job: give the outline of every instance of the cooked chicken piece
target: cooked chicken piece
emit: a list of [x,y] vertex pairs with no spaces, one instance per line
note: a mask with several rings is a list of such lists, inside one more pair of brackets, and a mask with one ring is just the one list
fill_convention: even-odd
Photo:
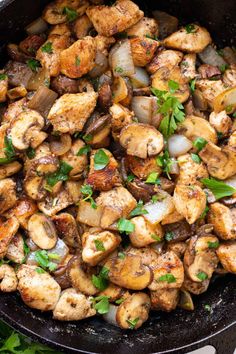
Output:
[[17,290],[17,279],[16,274],[13,267],[10,266],[6,264],[2,264],[1,266],[0,264],[0,291],[5,292],[12,292]]
[[[188,98],[190,93],[189,88],[189,84],[188,86],[187,82],[188,81],[181,72],[180,67],[177,66],[171,69],[171,70],[166,67],[163,67],[157,70],[152,76],[152,87],[159,90],[164,91],[168,91],[182,103],[186,101]],[[177,82],[179,86],[177,90],[176,90],[172,94],[170,86],[169,85],[170,80]]]
[[39,213],[38,213],[31,216],[28,222],[28,230],[30,238],[31,238],[36,245],[42,249],[51,249],[56,245],[57,239],[57,235],[55,227],[52,221],[43,214]]
[[152,18],[146,17],[144,17],[134,25],[130,27],[126,30],[127,35],[130,36],[146,37],[151,37],[158,36],[158,24],[156,20]]
[[201,282],[195,282],[190,279],[186,276],[185,275],[184,282],[182,288],[182,290],[186,290],[195,295],[198,295],[203,293],[206,291],[207,291],[210,281],[211,280],[207,279]]
[[217,75],[221,75],[221,72],[217,66],[215,66],[207,64],[202,64],[198,69],[198,71],[202,79],[208,79],[213,77]]
[[[9,104],[3,116],[2,123],[11,123],[15,118],[17,116],[26,108],[26,102],[27,102],[26,98],[23,98],[21,99]],[[0,128],[1,130],[2,128],[2,127]]]
[[227,86],[228,85],[224,84],[224,88],[223,92],[219,93],[214,99],[213,110],[217,113],[221,112],[221,111],[225,110],[230,114],[234,112],[236,108],[236,86],[235,86],[232,88],[227,88]]
[[151,74],[153,74],[158,70],[163,67],[167,68],[171,70],[180,63],[183,57],[183,53],[178,51],[170,50],[162,50],[156,54],[152,60],[147,66],[147,71]]
[[10,133],[13,145],[16,149],[20,150],[24,150],[31,146],[32,148],[36,148],[38,146],[46,139],[47,135],[45,132],[41,131],[44,126],[44,118],[37,112],[33,110],[28,109],[19,114],[11,124],[10,129]]
[[46,272],[41,273],[37,272],[37,266],[21,265],[17,273],[18,283],[18,289],[20,293],[22,299],[27,306],[43,311],[48,311],[54,309],[59,299],[61,290],[59,285],[53,278],[53,277]]
[[38,207],[45,215],[49,216],[53,216],[57,214],[60,211],[64,209],[70,205],[74,203],[74,202],[71,195],[70,195],[66,189],[61,189],[57,194],[53,195],[47,195],[47,196],[46,200],[44,196],[43,200],[38,202]]
[[157,41],[149,38],[144,38],[137,37],[129,39],[131,47],[133,61],[135,66],[143,67],[144,66],[148,64],[152,59],[158,46],[161,44]]
[[2,214],[7,210],[14,206],[17,200],[16,193],[16,184],[12,179],[8,178],[5,178],[7,179],[0,180],[0,214]]
[[97,52],[99,52],[106,56],[108,56],[108,50],[111,45],[116,42],[115,38],[113,37],[109,37],[103,36],[98,34],[96,37],[94,37],[96,44]]
[[[116,320],[119,326],[120,327],[124,329],[137,329],[142,326],[142,325],[148,318],[150,307],[150,299],[148,295],[144,293],[139,292],[134,294],[130,296],[118,307],[116,315]],[[133,328],[132,322],[135,321],[135,325]]]
[[152,291],[164,289],[173,289],[179,288],[182,286],[184,279],[184,270],[183,265],[181,261],[174,252],[170,251],[165,253],[158,256],[157,264],[151,267],[153,271],[154,277],[153,282],[147,287]]
[[93,111],[96,105],[97,95],[95,92],[83,92],[85,93],[71,94],[66,94],[60,97],[55,103],[52,107],[49,113],[48,118],[51,122],[55,131],[58,131],[62,133],[66,133],[68,132],[71,134],[82,130],[84,125],[86,121]]
[[0,74],[2,77],[0,81],[0,103],[3,102],[5,102],[7,98],[8,82],[8,78],[6,74]]
[[181,123],[180,124],[178,128],[178,131],[192,141],[194,141],[197,137],[201,137],[208,141],[212,142],[213,144],[217,143],[217,135],[215,130],[209,123],[206,119],[200,117],[194,116],[187,116],[187,118]]
[[206,29],[195,24],[191,26],[193,26],[193,29],[189,34],[186,28],[182,28],[176,32],[172,33],[171,35],[164,39],[164,46],[192,53],[198,53],[202,51],[212,41],[209,33]]
[[[236,129],[230,136],[228,140],[228,146],[234,148],[236,148]],[[235,123],[235,119],[233,124],[234,125]]]
[[64,8],[69,8],[69,9],[77,12],[77,17],[82,16],[85,12],[89,4],[86,0],[72,0],[74,1],[68,0],[57,0],[48,4],[45,8],[42,16],[45,21],[52,25],[58,24],[66,22],[67,18],[67,14],[64,10]]
[[120,143],[126,150],[128,155],[136,156],[145,159],[151,156],[156,155],[161,152],[164,146],[164,140],[162,134],[153,127],[149,125],[145,124],[138,123],[134,123],[127,126],[123,128],[120,134]]
[[147,266],[151,267],[155,266],[158,262],[158,253],[155,249],[150,247],[146,247],[138,248],[129,246],[126,251],[125,253],[133,255],[138,256],[141,258],[142,264]]
[[160,224],[151,225],[153,224],[151,224],[141,216],[137,216],[131,219],[132,222],[135,226],[135,230],[129,235],[131,243],[134,247],[144,247],[149,245],[150,244],[161,240],[163,236],[163,232]]
[[130,0],[122,0],[111,6],[106,6],[102,5],[98,6],[90,6],[86,12],[93,25],[98,33],[108,37],[125,30],[133,25],[139,21],[143,16],[143,11],[139,10],[138,6]]
[[184,219],[185,218],[174,209],[173,212],[168,215],[162,220],[161,224],[163,225],[175,223]]
[[49,31],[49,37],[53,35],[67,36],[71,36],[71,31],[69,25],[66,23],[63,23],[59,24],[51,26],[50,30]]
[[78,155],[79,152],[85,147],[85,143],[80,139],[76,139],[78,140],[75,140],[71,147],[71,148],[66,154],[62,155],[62,159],[73,168],[69,173],[69,176],[74,179],[80,179],[83,175],[83,174],[87,167],[88,162],[87,155],[85,154]]
[[[211,108],[213,107],[215,98],[224,91],[225,91],[227,87],[225,87],[225,86],[221,80],[212,80],[204,79],[200,79],[196,81],[196,89],[198,89],[202,92],[203,98],[205,98],[208,104]],[[220,109],[223,110],[224,108]]]
[[64,321],[75,321],[90,317],[95,315],[96,311],[93,307],[93,303],[91,299],[87,298],[86,296],[81,293],[76,292],[76,289],[70,288],[63,291],[53,311],[53,318],[57,320]]
[[176,242],[174,243],[169,243],[167,249],[167,251],[172,251],[181,259],[182,259],[186,250],[187,246],[188,245],[184,242]]
[[59,75],[60,71],[60,52],[64,50],[69,47],[70,43],[70,37],[67,35],[51,35],[48,39],[38,50],[36,55],[36,59],[40,61],[41,65],[45,68],[46,68],[50,75],[55,77]]
[[208,215],[208,222],[214,225],[214,231],[221,239],[226,240],[236,239],[236,208],[231,209],[224,205],[218,202],[211,204],[210,205],[210,209]]
[[186,154],[178,157],[179,173],[177,181],[177,184],[188,185],[196,185],[200,187],[202,187],[201,179],[206,178],[208,178],[208,172],[205,166],[202,162],[200,163],[196,163],[192,158],[190,154]]
[[184,77],[189,80],[193,79],[197,76],[196,69],[196,54],[186,54],[183,58],[183,59],[180,65],[181,69],[181,72]]
[[60,57],[61,73],[71,78],[78,78],[84,75],[90,71],[94,66],[95,62],[96,48],[96,43],[93,37],[87,36],[82,39],[78,40],[72,44],[69,48],[64,50],[60,53]]
[[235,242],[224,243],[220,244],[216,252],[222,265],[226,271],[232,273],[236,273],[236,242],[234,241]]
[[152,13],[155,19],[157,20],[159,29],[159,34],[161,39],[162,39],[166,37],[177,30],[178,26],[178,18],[174,17],[167,13],[162,11],[158,11],[156,10],[152,12]]
[[187,185],[177,185],[175,189],[173,198],[176,210],[182,215],[184,216],[189,224],[193,224],[202,214],[206,206],[206,196],[202,189],[196,185],[185,186]]
[[218,113],[212,112],[211,113],[209,119],[209,123],[214,127],[217,132],[221,133],[225,136],[227,136],[232,126],[232,122],[230,117],[227,114],[225,110]]
[[11,217],[4,222],[0,224],[0,258],[2,258],[6,255],[8,247],[12,239],[18,230],[19,226],[19,224],[16,218],[15,217]]
[[210,142],[200,151],[199,155],[203,161],[207,166],[208,171],[211,176],[223,180],[228,178],[236,174],[236,152],[233,147],[229,146],[225,146],[221,148],[216,145]]
[[81,243],[76,222],[74,218],[71,214],[67,213],[61,213],[52,217],[52,220],[54,223],[59,237],[62,238],[65,243],[70,247],[79,247]]
[[102,228],[106,228],[110,226],[121,218],[126,218],[132,210],[136,207],[137,203],[136,201],[126,188],[122,187],[116,187],[109,191],[101,192],[100,196],[96,200],[97,205],[102,207],[101,226]]
[[84,15],[78,18],[75,22],[73,27],[73,31],[78,39],[81,39],[88,35],[89,31],[91,30],[93,26],[92,23],[86,14],[84,14]]
[[141,290],[147,287],[151,283],[153,276],[151,269],[147,266],[143,264],[141,258],[133,254],[126,254],[124,258],[114,257],[110,258],[105,264],[105,267],[109,269],[109,280],[113,283],[121,287],[133,290]]
[[25,258],[24,246],[24,242],[23,238],[21,234],[17,233],[12,239],[9,245],[7,250],[6,257],[7,258],[15,263],[22,264]]
[[170,312],[176,308],[179,300],[179,290],[177,289],[161,289],[159,290],[150,292],[151,302],[151,309],[153,310]]
[[100,261],[107,257],[107,255],[114,251],[118,246],[121,241],[121,237],[117,234],[113,233],[109,231],[102,231],[102,229],[90,229],[89,231],[84,233],[82,237],[82,248],[83,246],[82,255],[83,261],[91,266],[97,265]]
[[223,82],[228,86],[233,88],[234,86],[235,88],[236,82],[236,65],[231,65],[231,67],[226,70],[225,71],[223,77]]
[[[27,91],[25,87],[21,85],[22,86],[18,86],[14,88],[8,90],[7,92],[7,96],[9,100],[13,100],[21,98],[26,96],[27,95]],[[0,83],[1,85],[1,80]]]
[[122,128],[132,123],[133,122],[132,118],[134,117],[134,113],[127,108],[122,106],[121,104],[114,104],[110,107],[109,111],[111,115],[112,135],[115,140],[118,140],[121,132]]
[[[87,184],[91,185],[94,190],[105,191],[111,190],[114,187],[121,185],[121,179],[118,170],[118,163],[110,152],[109,150],[103,149],[101,150],[93,150],[90,156],[90,168],[87,180]],[[95,169],[95,164],[94,160],[95,154],[99,152],[99,151],[103,151],[109,158],[108,164],[103,168],[98,170],[99,169]]]
[[155,171],[158,175],[161,174],[161,168],[157,165],[155,157],[151,157],[144,159],[139,158],[135,156],[127,155],[125,161],[125,162],[132,173],[134,173],[138,178],[146,180],[149,174]]
[[197,236],[193,236],[188,244],[186,251],[184,255],[184,264],[185,270],[189,278],[194,282],[201,282],[207,279],[210,279],[217,266],[218,262],[218,258],[216,254],[216,249],[219,243],[217,238],[213,235],[209,234],[206,236],[199,237]]

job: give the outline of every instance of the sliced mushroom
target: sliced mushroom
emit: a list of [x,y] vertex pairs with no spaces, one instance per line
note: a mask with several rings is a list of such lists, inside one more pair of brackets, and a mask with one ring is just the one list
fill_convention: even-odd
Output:
[[43,311],[48,311],[54,309],[59,299],[61,290],[59,285],[53,278],[53,277],[46,272],[40,273],[37,272],[37,266],[21,265],[17,273],[18,283],[18,289],[20,293],[22,299],[27,306]]
[[31,238],[36,245],[42,249],[51,249],[56,245],[57,239],[57,235],[55,227],[52,221],[47,217],[43,214],[39,213],[31,216],[28,222],[28,231]]
[[167,247],[167,251],[172,251],[181,259],[182,259],[186,250],[187,246],[188,245],[184,242],[171,242],[173,243],[169,243]]
[[135,226],[135,230],[129,235],[130,239],[131,242],[134,247],[144,247],[152,243],[161,241],[161,240],[163,236],[163,232],[160,224],[151,225],[153,224],[151,224],[141,216],[137,216],[133,218],[132,217],[132,222]]
[[208,178],[208,172],[205,165],[202,162],[198,163],[194,161],[193,160],[190,154],[186,154],[178,157],[179,173],[177,180],[177,184],[188,185],[196,185],[200,187],[202,187],[201,179],[206,178]]
[[79,247],[81,243],[76,222],[74,218],[71,214],[67,213],[61,213],[52,217],[52,221],[54,222],[58,236],[63,239],[66,244],[70,247]]
[[120,134],[120,144],[127,150],[127,154],[139,157],[144,159],[151,156],[156,155],[161,152],[164,146],[164,140],[162,134],[153,127],[149,125],[138,123],[134,123],[136,124],[131,124],[123,128]]
[[47,193],[46,189],[44,187],[44,178],[39,176],[31,177],[29,177],[24,180],[24,188],[26,193],[28,197],[33,198],[31,199],[39,201],[43,199],[44,199]]
[[185,276],[183,285],[181,289],[189,292],[195,295],[199,295],[207,291],[210,281],[211,280],[207,279],[201,282],[195,282],[190,279],[186,276]]
[[119,140],[121,130],[126,126],[132,123],[132,119],[134,115],[135,114],[128,109],[129,108],[124,107],[120,104],[114,104],[110,107],[109,111],[111,115],[112,135],[115,140]]
[[14,272],[14,268],[6,264],[2,264],[1,266],[0,264],[0,291],[5,292],[12,292],[17,290],[17,283],[18,283],[15,271]]
[[165,225],[164,229],[165,233],[166,233],[170,234],[170,238],[167,237],[168,243],[183,241],[184,241],[189,238],[193,235],[193,232],[190,225],[184,220],[177,222],[169,224],[170,225]]
[[99,5],[101,6],[91,6],[87,9],[86,13],[96,30],[99,34],[107,37],[112,36],[117,33],[125,30],[133,25],[139,21],[143,16],[143,11],[139,10],[138,6],[130,0],[123,0],[111,6]]
[[193,224],[202,214],[206,206],[206,195],[200,187],[196,185],[193,186],[177,185],[175,189],[173,198],[176,210],[182,215],[184,216],[189,224]]
[[[129,297],[118,307],[116,315],[116,320],[120,328],[127,329],[131,328],[133,329],[137,329],[142,326],[143,323],[148,319],[149,311],[151,306],[150,299],[148,295],[140,292],[133,294]],[[132,321],[136,321],[133,327],[132,325]]]
[[6,255],[8,247],[12,239],[18,230],[19,226],[19,224],[18,220],[14,217],[11,217],[8,219],[0,225],[0,258],[2,258]]
[[146,17],[144,17],[135,24],[127,29],[126,34],[127,32],[128,37],[136,36],[141,37],[151,37],[155,35],[158,35],[158,24],[156,20],[152,18]]
[[147,287],[152,291],[163,289],[173,289],[179,288],[182,286],[184,279],[184,270],[183,265],[181,261],[175,253],[171,251],[165,253],[158,256],[158,259],[156,264],[152,266],[154,277],[152,283]]
[[[217,113],[221,112],[223,110],[229,110],[229,106],[231,108],[229,112],[230,113],[231,113],[235,110],[236,106],[236,87],[235,87],[225,90],[216,97],[215,96],[214,103],[214,111]],[[235,79],[234,77],[234,81],[233,85],[235,85]]]
[[[196,89],[198,89],[202,94],[203,99],[206,100],[211,109],[212,107],[213,109],[216,97],[225,91],[225,86],[222,80],[199,79],[198,79],[196,82]],[[226,109],[223,107],[220,108],[219,111]]]
[[16,183],[11,179],[2,179],[4,180],[0,180],[0,214],[2,214],[7,210],[14,206],[17,200],[16,193]]
[[24,246],[24,242],[23,238],[21,234],[17,233],[12,239],[9,245],[7,250],[6,257],[7,258],[15,263],[21,264],[24,260],[25,259]]
[[232,273],[236,273],[236,242],[232,241],[234,242],[224,243],[220,244],[216,252],[223,267],[226,271]]
[[99,292],[98,296],[107,296],[109,300],[109,302],[114,302],[118,299],[122,298],[123,300],[123,296],[124,290],[120,287],[114,284],[110,283],[106,289],[100,292]]
[[126,188],[122,187],[116,187],[109,191],[105,192],[101,192],[100,196],[95,200],[98,206],[102,207],[102,212],[100,224],[101,228],[106,228],[110,226],[117,221],[122,217],[127,217],[131,211],[135,208],[137,203],[136,201]]
[[152,280],[153,275],[151,269],[147,266],[143,264],[140,257],[131,254],[127,254],[124,259],[118,258],[119,257],[111,258],[105,265],[109,270],[109,277],[110,281],[119,286],[130,289],[135,290],[139,290],[143,289],[149,285]]
[[71,147],[71,138],[69,134],[63,134],[58,137],[52,137],[52,139],[50,142],[50,148],[51,152],[57,156],[59,156],[63,155],[69,151]]
[[135,197],[136,200],[141,200],[146,203],[150,201],[151,197],[156,194],[156,190],[155,186],[147,184],[144,182],[136,178],[133,181],[129,182],[126,183],[127,188],[131,194]]
[[191,26],[193,26],[193,30],[189,33],[186,28],[182,28],[176,32],[173,33],[168,37],[164,39],[164,46],[169,47],[167,48],[172,48],[192,53],[198,53],[202,51],[212,41],[209,33],[206,29],[195,24]]
[[217,143],[217,135],[215,129],[210,125],[208,121],[200,117],[192,116],[188,116],[179,126],[178,130],[184,135],[192,141],[194,141],[197,137],[201,137],[208,141],[213,143]]
[[214,228],[214,232],[215,232],[217,236],[224,240],[232,240],[236,239],[236,225],[235,218],[236,208],[231,209],[228,207],[218,202],[211,204],[209,208],[210,208],[208,215],[208,222],[212,224]]
[[57,320],[64,321],[75,321],[90,317],[95,315],[96,311],[93,307],[93,302],[83,294],[76,292],[76,289],[70,288],[63,291],[53,311],[53,318]]
[[158,175],[161,174],[161,168],[157,165],[155,157],[151,157],[144,159],[139,158],[135,156],[127,155],[125,159],[125,162],[132,173],[136,175],[138,178],[146,180],[149,174],[155,171]]
[[151,309],[157,311],[155,310],[160,311],[158,310],[169,312],[173,310],[177,307],[179,299],[179,290],[177,289],[159,289],[161,290],[152,291],[150,292],[151,304]]
[[142,262],[143,265],[150,266],[150,267],[156,264],[158,260],[158,255],[157,251],[153,248],[147,247],[138,248],[132,247],[128,247],[126,251],[126,253],[133,255],[138,256],[141,258]]
[[46,133],[41,131],[44,126],[44,118],[37,112],[32,110],[28,110],[28,111],[20,113],[15,120],[11,124],[10,132],[12,140],[14,147],[20,150],[25,150],[30,146],[34,148],[41,144],[44,139],[46,139],[47,135]]
[[93,285],[92,280],[92,274],[91,270],[86,264],[82,263],[82,260],[78,257],[74,257],[69,261],[67,269],[67,275],[69,278],[73,287],[77,290],[76,291],[84,293],[86,295],[95,295],[98,291],[98,289]]
[[207,279],[210,279],[217,266],[218,262],[218,258],[216,254],[216,248],[210,246],[213,245],[218,244],[218,240],[216,236],[210,235],[199,237],[195,236],[191,238],[184,256],[184,266],[188,276],[192,281],[197,282],[201,282]]
[[18,161],[14,161],[10,163],[5,165],[1,165],[0,168],[0,180],[5,179],[3,178],[9,177],[18,172],[19,172],[22,166]]
[[93,111],[95,107],[97,98],[97,94],[94,92],[82,92],[84,93],[70,94],[65,94],[56,100],[49,113],[48,118],[51,122],[55,131],[58,131],[62,133],[68,133],[72,134],[82,130],[84,125],[86,121]]
[[82,235],[82,244],[83,248],[82,253],[82,257],[83,261],[91,266],[95,266],[109,254],[114,250],[115,250],[121,241],[120,235],[107,231],[103,231],[100,229],[91,229]]

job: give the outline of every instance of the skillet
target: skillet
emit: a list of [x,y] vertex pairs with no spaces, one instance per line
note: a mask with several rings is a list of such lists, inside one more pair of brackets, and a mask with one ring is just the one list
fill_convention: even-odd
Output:
[[[156,353],[184,353],[211,343],[217,350],[218,354],[232,354],[236,346],[236,285],[235,276],[229,275],[225,277],[215,279],[207,292],[194,299],[195,307],[195,312],[187,312],[180,309],[170,313],[153,313],[150,318],[140,330],[131,332],[125,332],[104,322],[98,318],[94,318],[77,322],[62,323],[53,320],[49,314],[33,310],[24,305],[18,294],[0,293],[0,318],[21,332],[35,339],[67,353],[139,354]],[[158,4],[153,0],[143,2],[139,1],[139,5],[148,14],[155,9],[163,10],[178,17],[184,24],[197,21],[206,26],[219,46],[235,45],[236,31],[236,0],[159,0]],[[17,42],[23,35],[23,28],[40,14],[43,8],[48,1],[44,0],[2,0],[0,4],[0,60],[4,62],[4,53],[5,43],[12,41]],[[205,305],[210,305],[210,310]]]

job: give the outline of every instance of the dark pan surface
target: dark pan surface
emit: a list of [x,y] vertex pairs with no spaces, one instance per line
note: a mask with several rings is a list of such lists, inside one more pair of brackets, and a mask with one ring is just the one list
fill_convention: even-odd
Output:
[[[98,318],[74,323],[61,323],[52,319],[50,314],[32,310],[23,304],[18,294],[0,294],[0,317],[23,333],[35,339],[56,347],[68,353],[79,353],[128,354],[165,353],[169,352],[182,353],[206,344],[212,344],[217,347],[219,354],[231,354],[236,344],[236,277],[229,275],[214,282],[206,293],[194,299],[195,307],[195,312],[187,312],[180,309],[170,313],[152,313],[150,320],[138,331],[126,332],[106,324],[103,320]],[[164,10],[180,18],[183,23],[188,23],[196,20],[207,27],[213,36],[216,43],[220,45],[233,44],[229,39],[236,40],[236,0],[154,0],[150,1],[140,2],[141,6],[147,13],[153,9]],[[47,1],[43,0],[10,0],[1,2],[0,9],[1,14],[0,29],[0,54],[4,52],[5,43],[10,41],[17,42],[23,35],[22,28],[36,18]],[[211,313],[205,309],[205,305],[210,305]],[[1,62],[5,57],[1,55]]]

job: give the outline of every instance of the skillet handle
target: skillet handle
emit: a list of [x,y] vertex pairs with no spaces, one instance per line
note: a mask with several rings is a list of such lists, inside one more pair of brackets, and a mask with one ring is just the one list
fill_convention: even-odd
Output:
[[235,350],[236,346],[236,334],[235,336],[236,326],[232,325],[222,333],[218,335],[216,335],[211,338],[210,339],[207,344],[212,345],[216,350],[216,354],[233,354]]

